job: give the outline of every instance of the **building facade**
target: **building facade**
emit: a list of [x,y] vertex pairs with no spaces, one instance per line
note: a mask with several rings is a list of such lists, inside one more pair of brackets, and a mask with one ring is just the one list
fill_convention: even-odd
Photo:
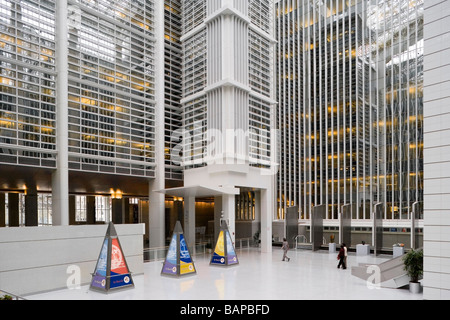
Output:
[[[215,198],[216,221],[220,220],[221,215],[227,220],[233,237],[235,236],[235,220],[245,220],[261,222],[261,229],[265,231],[262,240],[264,250],[270,250],[273,207],[272,197],[275,162],[276,135],[273,131],[274,111],[274,90],[273,59],[275,41],[273,37],[273,4],[272,0],[252,1],[218,0],[214,1],[196,0],[185,0],[183,4],[183,34],[181,38],[183,46],[183,95],[181,101],[183,112],[183,129],[178,133],[179,147],[174,150],[184,170],[184,186],[186,194],[199,186],[210,188]],[[252,200],[255,205],[243,208],[241,198],[248,198],[250,192],[256,192]],[[237,206],[242,214],[236,216]],[[252,210],[257,206],[258,215]]]
[[0,2],[1,54],[1,180],[2,224],[10,226],[29,225],[91,223],[113,219],[119,222],[136,222],[140,219],[134,213],[139,198],[149,198],[149,181],[156,177],[156,117],[157,113],[155,83],[156,55],[155,6],[153,1],[15,1],[5,0]]
[[165,69],[164,79],[165,87],[165,145],[164,150],[166,170],[165,178],[168,185],[178,185],[182,184],[183,177],[182,170],[179,166],[173,163],[171,159],[172,151],[176,145],[172,138],[173,133],[182,128],[182,110],[180,100],[182,93],[182,56],[182,49],[181,38],[183,30],[182,21],[182,4],[180,0],[165,0],[164,5],[164,23],[165,59],[164,65]]
[[410,226],[409,219],[414,203],[423,203],[423,13],[423,1],[327,1],[321,2],[286,0],[277,2],[276,32],[278,41],[277,58],[278,77],[277,92],[279,104],[277,119],[281,133],[280,146],[285,151],[281,157],[277,186],[278,218],[283,219],[286,208],[298,205],[300,220],[308,221],[313,205],[327,205],[326,223],[330,226],[336,225],[342,205],[353,204],[353,225],[369,228],[374,204],[383,203],[385,225],[402,231]]
[[[252,171],[253,183],[228,181],[226,186],[234,190],[228,198],[229,215],[239,205],[242,219],[255,221],[255,200],[260,198],[257,181],[259,176],[272,177],[275,138],[272,132],[274,116],[273,39],[273,1],[259,1],[83,1],[2,0],[0,4],[1,52],[1,87],[0,222],[2,226],[64,225],[108,222],[143,222],[148,224],[150,242],[158,246],[164,245],[167,202],[178,198],[163,192],[167,188],[189,186],[189,179],[183,176],[190,170],[206,168],[217,170],[224,163],[231,166],[223,176]],[[235,198],[238,186],[243,187],[241,196]],[[250,207],[240,205],[249,199],[253,202]],[[204,182],[208,182],[210,173],[206,173]]]
[[448,1],[372,0],[368,1],[232,0],[113,0],[0,0],[0,227],[89,224],[111,221],[119,223],[146,223],[151,247],[165,245],[167,200],[185,200],[181,216],[190,242],[195,240],[195,201],[200,197],[212,198],[215,224],[227,220],[234,238],[238,222],[257,226],[264,251],[271,251],[274,221],[283,221],[288,207],[298,206],[300,224],[308,223],[313,206],[326,204],[325,228],[337,227],[342,205],[353,204],[352,226],[370,228],[374,204],[383,203],[384,222],[389,232],[408,231],[411,214],[416,211],[425,230],[425,298],[448,298],[448,232],[446,176],[448,119],[445,71],[448,48]]

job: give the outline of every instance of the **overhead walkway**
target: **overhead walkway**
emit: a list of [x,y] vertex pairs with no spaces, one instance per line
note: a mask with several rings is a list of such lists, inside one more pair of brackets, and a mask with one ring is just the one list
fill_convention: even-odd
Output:
[[[351,270],[351,274],[361,279],[366,281],[370,278],[377,279],[374,276],[374,272],[379,271],[380,272],[378,280],[381,287],[386,288],[399,288],[405,286],[409,284],[409,278],[404,269],[403,256],[400,256],[381,263],[377,265],[373,264],[361,263],[357,266],[352,266]],[[378,267],[378,269],[373,267]]]

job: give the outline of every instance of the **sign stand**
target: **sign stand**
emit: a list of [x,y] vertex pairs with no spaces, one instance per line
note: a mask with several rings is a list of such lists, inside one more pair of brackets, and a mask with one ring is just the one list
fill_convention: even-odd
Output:
[[134,287],[134,284],[118,237],[114,225],[110,221],[102,246],[94,273],[92,275],[92,279],[90,287],[91,290],[100,291],[106,293],[110,292],[112,290]]
[[216,244],[215,249],[212,256],[210,261],[210,265],[226,266],[230,266],[239,264],[239,262],[231,238],[228,228],[227,224],[224,219],[221,222],[221,229]]
[[161,275],[173,276],[177,277],[191,275],[196,274],[196,269],[190,254],[183,232],[180,221],[177,221],[172,237],[170,245],[161,271]]

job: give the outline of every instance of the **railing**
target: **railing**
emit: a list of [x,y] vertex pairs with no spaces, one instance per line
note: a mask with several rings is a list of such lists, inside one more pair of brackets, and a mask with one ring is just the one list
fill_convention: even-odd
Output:
[[[235,241],[235,247],[236,249],[240,248],[240,249],[244,248],[248,248],[259,245],[258,244],[258,242],[257,242],[251,237],[247,238],[243,238],[237,239]],[[247,244],[246,245],[246,246],[243,245]]]
[[299,241],[299,237],[302,241],[299,243],[308,243],[307,239],[305,235],[297,235],[295,238],[295,248],[297,249]]
[[0,300],[25,300],[25,299],[17,295],[1,290],[0,291]]
[[[166,258],[169,246],[162,247],[144,248],[144,262],[158,261],[163,260]],[[203,241],[205,242],[200,242],[196,244],[194,250],[190,252],[192,256],[206,254],[209,249],[208,248],[214,249],[215,244],[211,245],[211,242],[207,241]],[[258,246],[258,241],[256,241],[250,237],[248,238],[244,238],[236,239],[234,244],[236,249],[248,248]]]
[[[166,246],[162,247],[144,248],[144,262],[158,261],[166,259],[168,248],[169,250],[169,246]],[[194,248],[193,251],[190,252],[192,256],[200,255],[206,253],[207,242],[203,242],[201,243],[197,243]]]

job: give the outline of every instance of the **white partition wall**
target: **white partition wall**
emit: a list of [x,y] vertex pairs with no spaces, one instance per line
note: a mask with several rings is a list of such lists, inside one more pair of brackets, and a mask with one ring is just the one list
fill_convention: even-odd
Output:
[[[34,293],[67,288],[73,288],[90,283],[91,275],[94,271],[108,226],[108,225],[73,226],[36,227],[22,228],[0,228],[0,277],[1,289],[21,296]],[[129,269],[134,275],[143,273],[143,244],[144,224],[139,224],[115,225]]]

